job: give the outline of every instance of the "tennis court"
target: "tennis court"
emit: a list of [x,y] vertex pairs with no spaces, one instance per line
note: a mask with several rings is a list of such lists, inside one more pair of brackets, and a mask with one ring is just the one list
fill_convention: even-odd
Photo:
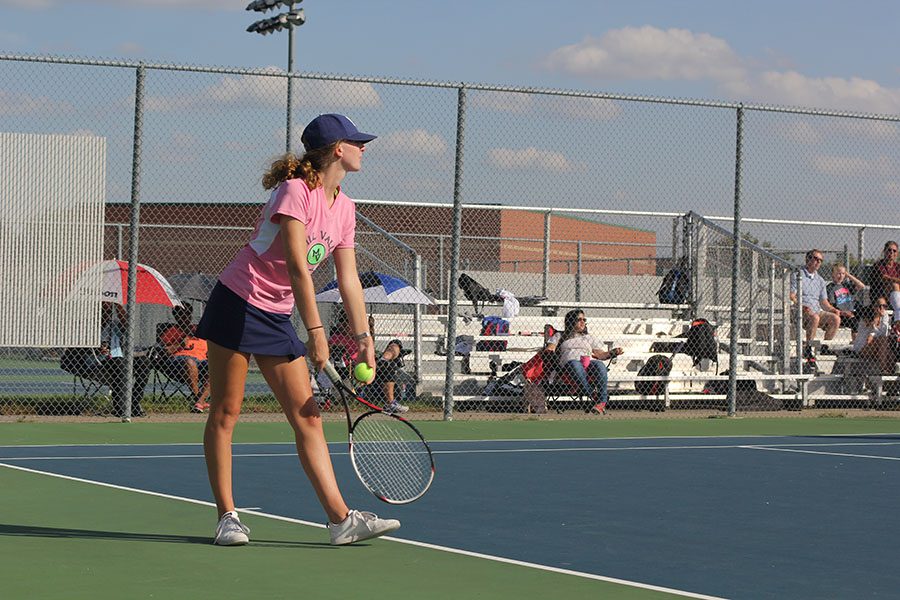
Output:
[[322,513],[299,467],[285,424],[241,423],[235,448],[235,492],[246,522],[252,529],[251,546],[220,549],[209,544],[214,521],[199,438],[203,423],[8,423],[0,425],[0,481],[5,495],[0,541],[7,598],[136,597],[192,598],[281,597],[506,598],[677,598],[841,598],[892,597],[900,587],[894,561],[900,547],[895,499],[900,495],[900,421],[894,419],[712,420],[702,421],[422,423],[435,451],[438,478],[426,497],[411,505],[394,508],[377,502],[355,481],[338,424],[328,429],[336,468],[349,504],[402,519],[403,526],[394,537],[337,549],[327,544]]

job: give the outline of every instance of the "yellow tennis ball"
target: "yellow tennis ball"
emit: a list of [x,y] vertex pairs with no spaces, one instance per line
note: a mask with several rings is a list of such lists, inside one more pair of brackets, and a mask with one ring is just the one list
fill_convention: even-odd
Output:
[[358,381],[363,382],[367,382],[372,379],[374,374],[374,370],[365,363],[360,363],[355,366],[354,371],[354,376]]

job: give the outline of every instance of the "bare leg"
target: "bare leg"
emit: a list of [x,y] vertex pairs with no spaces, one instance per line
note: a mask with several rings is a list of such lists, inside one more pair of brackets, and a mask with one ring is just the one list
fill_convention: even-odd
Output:
[[298,454],[301,464],[317,495],[322,506],[331,522],[336,523],[343,521],[349,512],[338,487],[322,426],[321,417],[311,390],[309,372],[304,358],[288,361],[286,357],[256,356],[257,362],[267,382],[281,405],[287,419],[294,431]]
[[208,355],[211,406],[204,433],[204,448],[209,479],[217,507],[219,517],[235,508],[232,490],[232,441],[233,431],[239,415],[244,395],[244,389],[249,363],[249,355],[224,348],[210,341]]
[[199,383],[199,373],[198,366],[195,360],[191,359],[184,360],[185,376],[185,380],[189,386],[195,399],[199,396],[200,392]]
[[394,402],[395,394],[395,381],[386,381],[383,385],[383,389],[385,400],[386,405],[390,405]]
[[816,330],[819,325],[819,314],[808,314],[805,324],[806,336],[806,342],[812,341],[815,337]]
[[820,325],[825,332],[824,337],[825,340],[829,340],[833,339],[840,325],[840,317],[832,313],[824,313],[823,311],[820,321]]

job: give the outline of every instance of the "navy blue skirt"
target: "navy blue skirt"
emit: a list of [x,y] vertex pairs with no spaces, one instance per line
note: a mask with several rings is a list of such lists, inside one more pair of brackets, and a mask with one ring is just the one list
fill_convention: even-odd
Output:
[[290,321],[290,316],[261,310],[250,304],[218,281],[211,294],[197,328],[197,336],[232,350],[254,354],[274,356],[285,356],[292,360],[306,355],[306,347],[299,339]]

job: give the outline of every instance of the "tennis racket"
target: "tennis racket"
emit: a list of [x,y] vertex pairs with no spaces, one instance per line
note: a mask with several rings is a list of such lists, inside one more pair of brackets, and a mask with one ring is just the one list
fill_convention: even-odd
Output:
[[[405,504],[413,502],[425,494],[433,481],[435,470],[432,453],[424,438],[414,425],[398,415],[386,412],[357,395],[350,384],[342,380],[330,361],[325,364],[324,371],[341,397],[347,419],[349,448],[352,465],[361,483],[380,500],[390,504]],[[353,421],[350,409],[351,398],[362,405],[366,411]]]

